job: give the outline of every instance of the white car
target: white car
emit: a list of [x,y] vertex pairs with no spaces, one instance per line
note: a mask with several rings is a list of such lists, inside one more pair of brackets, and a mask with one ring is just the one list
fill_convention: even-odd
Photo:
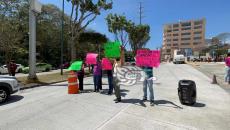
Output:
[[[0,74],[7,74],[8,72],[7,65],[2,65],[4,66],[0,66]],[[15,72],[18,73],[22,72],[22,70],[23,66],[20,64],[16,64],[17,68]]]
[[19,89],[19,85],[17,79],[13,76],[8,76],[0,75],[0,103],[4,102],[8,99],[10,95],[18,91]]
[[184,64],[185,63],[185,59],[184,55],[176,55],[175,57],[174,55],[173,63],[175,64],[179,63],[183,63]]

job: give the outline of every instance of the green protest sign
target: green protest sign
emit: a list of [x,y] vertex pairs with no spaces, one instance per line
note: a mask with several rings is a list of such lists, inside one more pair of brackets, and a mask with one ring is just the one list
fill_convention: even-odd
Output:
[[116,58],[120,57],[120,42],[109,42],[105,44],[104,48],[105,52],[104,50],[105,54],[105,57],[110,58]]
[[68,70],[72,70],[76,71],[81,70],[81,69],[83,62],[81,61],[76,61],[74,62],[73,62],[69,68],[68,69]]

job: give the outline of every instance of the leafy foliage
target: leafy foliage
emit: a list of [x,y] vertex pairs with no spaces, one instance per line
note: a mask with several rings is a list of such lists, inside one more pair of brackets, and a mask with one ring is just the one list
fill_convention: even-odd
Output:
[[132,21],[126,19],[126,17],[121,15],[113,14],[109,14],[106,19],[107,21],[108,28],[109,32],[114,33],[115,37],[116,42],[117,41],[120,41],[121,42],[123,47],[126,47],[127,44],[129,39],[128,37],[128,33],[131,28],[134,24]]
[[150,38],[150,29],[149,25],[133,25],[129,31],[129,39],[132,50],[135,52],[139,49],[144,47],[146,45]]
[[66,1],[71,2],[72,5],[70,19],[70,26],[69,33],[71,37],[71,59],[74,60],[76,59],[76,46],[79,42],[79,38],[81,33],[84,32],[87,26],[96,19],[97,16],[100,15],[101,11],[104,10],[108,10],[112,8],[112,2],[107,2],[107,0],[99,0],[95,1],[89,0],[68,0]]

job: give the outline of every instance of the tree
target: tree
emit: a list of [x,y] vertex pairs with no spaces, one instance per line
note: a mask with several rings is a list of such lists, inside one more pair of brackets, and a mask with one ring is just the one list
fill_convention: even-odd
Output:
[[6,1],[0,1],[0,44],[0,50],[4,55],[4,57],[5,63],[10,61],[14,56],[15,59],[18,55],[15,54],[18,52],[25,52],[20,50],[22,50],[21,42],[23,38],[23,30],[21,25],[22,21],[22,17],[20,17],[19,10],[21,10],[24,5],[29,1],[25,0],[8,0]]
[[213,37],[211,40],[212,45],[219,45],[220,43],[220,41],[218,37]]
[[222,33],[216,36],[220,41],[221,42],[223,43],[221,44],[225,44],[229,41],[227,40],[230,40],[230,33]]
[[135,54],[137,50],[144,47],[146,45],[150,38],[150,29],[149,25],[134,25],[130,28],[129,33],[129,41],[132,49]]
[[75,60],[76,58],[76,45],[80,44],[79,43],[79,38],[81,33],[84,32],[84,31],[89,24],[95,20],[98,15],[100,15],[102,10],[108,10],[112,8],[112,2],[109,2],[108,4],[107,0],[97,0],[97,2],[90,0],[66,0],[72,4],[70,19],[70,28],[71,46],[71,60]]
[[127,44],[129,39],[128,36],[128,32],[134,23],[131,23],[133,22],[127,20],[125,16],[114,14],[109,14],[106,19],[107,21],[108,28],[109,32],[113,33],[115,35],[115,39],[116,41],[120,41],[121,42],[123,47],[125,48]]
[[[60,9],[57,6],[49,4],[47,5],[43,5],[42,9],[42,13],[38,16],[37,21],[38,21],[37,36],[37,51],[39,55],[38,56],[38,61],[43,62],[49,63],[53,65],[55,67],[59,67],[60,65],[60,41],[61,27],[60,29],[61,23],[61,17],[62,13]],[[64,51],[65,57],[68,57],[66,53],[67,53],[67,42],[68,36],[66,28],[64,31]],[[69,18],[66,14],[64,17],[64,23],[65,27],[69,26],[67,24],[69,20]]]

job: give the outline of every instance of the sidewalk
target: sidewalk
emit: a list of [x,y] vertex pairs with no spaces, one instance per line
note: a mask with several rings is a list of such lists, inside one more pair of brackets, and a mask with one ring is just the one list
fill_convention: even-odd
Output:
[[[223,88],[230,93],[230,85],[229,85],[224,81],[225,73],[225,63],[223,62],[215,62],[217,63],[209,62],[211,63],[205,62],[188,62],[188,64],[192,66],[206,75],[211,79],[213,78],[213,75],[216,75],[218,84]],[[210,82],[212,82],[211,80]]]

